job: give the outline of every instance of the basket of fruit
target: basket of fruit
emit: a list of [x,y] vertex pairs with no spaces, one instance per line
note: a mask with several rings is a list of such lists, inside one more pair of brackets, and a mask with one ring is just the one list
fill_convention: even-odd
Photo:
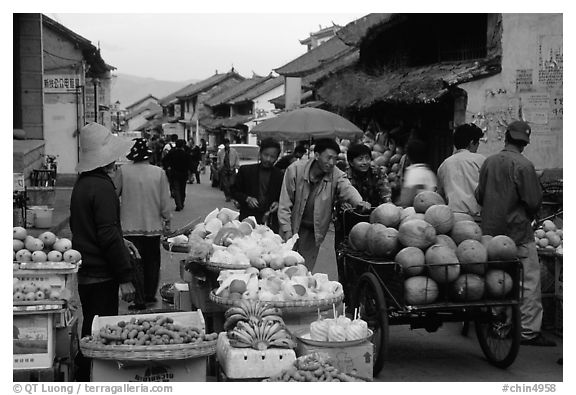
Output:
[[[298,313],[313,312],[319,309],[324,310],[332,307],[333,304],[337,305],[342,302],[344,294],[342,293],[335,296],[324,299],[306,299],[277,301],[265,301],[269,304],[274,307],[281,309],[283,313]],[[238,306],[241,304],[243,299],[224,298],[215,294],[215,290],[211,291],[209,296],[211,301],[217,304],[225,307]]]
[[93,335],[82,338],[80,342],[80,348],[83,355],[90,358],[125,361],[175,360],[202,357],[215,354],[216,348],[217,333],[206,334],[203,329],[198,326],[178,324],[169,316],[161,316],[147,315],[139,318],[133,317],[127,321],[121,320],[113,324],[108,323],[93,332]]
[[317,352],[310,354],[299,357],[290,368],[282,370],[282,372],[264,380],[266,382],[354,382],[358,381],[363,382],[367,380],[342,372],[333,366],[331,357],[325,353]]

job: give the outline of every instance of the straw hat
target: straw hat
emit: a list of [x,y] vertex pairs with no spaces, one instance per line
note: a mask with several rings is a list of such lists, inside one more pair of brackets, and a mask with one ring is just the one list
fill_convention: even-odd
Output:
[[118,160],[122,156],[124,156],[131,146],[131,142],[122,139],[115,136],[105,127],[95,122],[91,122],[83,127],[80,131],[80,150],[79,161],[75,169],[79,173],[90,171],[107,165]]

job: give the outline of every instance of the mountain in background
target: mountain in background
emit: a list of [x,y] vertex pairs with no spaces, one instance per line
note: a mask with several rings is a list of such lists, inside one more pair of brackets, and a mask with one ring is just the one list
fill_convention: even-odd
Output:
[[111,91],[111,103],[115,103],[119,99],[121,108],[125,108],[150,94],[160,99],[178,90],[191,83],[199,81],[193,79],[179,82],[175,81],[165,81],[125,74],[118,73],[112,80]]

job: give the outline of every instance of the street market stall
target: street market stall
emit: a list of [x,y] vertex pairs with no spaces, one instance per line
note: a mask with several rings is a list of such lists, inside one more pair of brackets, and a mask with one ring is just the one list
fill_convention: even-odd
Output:
[[51,232],[43,232],[35,238],[27,229],[18,226],[13,228],[13,373],[14,381],[73,381],[75,366],[74,361],[78,348],[78,320],[70,306],[76,274],[82,262],[80,254],[71,248],[71,241],[65,238],[59,238]]
[[516,245],[506,236],[482,236],[480,228],[471,218],[456,217],[435,192],[422,192],[415,197],[413,206],[403,209],[391,203],[386,203],[374,209],[370,215],[361,215],[345,210],[342,218],[345,240],[339,248],[339,264],[343,266],[345,292],[351,290],[353,305],[361,310],[374,333],[375,355],[374,369],[376,374],[382,369],[388,348],[389,325],[408,325],[412,328],[423,328],[433,333],[445,322],[475,322],[478,341],[489,362],[503,369],[513,363],[519,350],[521,329],[519,306],[521,295],[522,266],[516,257]]

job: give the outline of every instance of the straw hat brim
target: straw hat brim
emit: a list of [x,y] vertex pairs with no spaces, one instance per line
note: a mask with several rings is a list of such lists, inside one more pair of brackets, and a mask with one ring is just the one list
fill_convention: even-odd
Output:
[[132,146],[132,142],[120,138],[116,136],[112,135],[105,145],[101,146],[98,150],[95,150],[84,152],[80,149],[80,156],[79,161],[76,167],[76,172],[79,173],[90,171],[105,166],[126,156]]

